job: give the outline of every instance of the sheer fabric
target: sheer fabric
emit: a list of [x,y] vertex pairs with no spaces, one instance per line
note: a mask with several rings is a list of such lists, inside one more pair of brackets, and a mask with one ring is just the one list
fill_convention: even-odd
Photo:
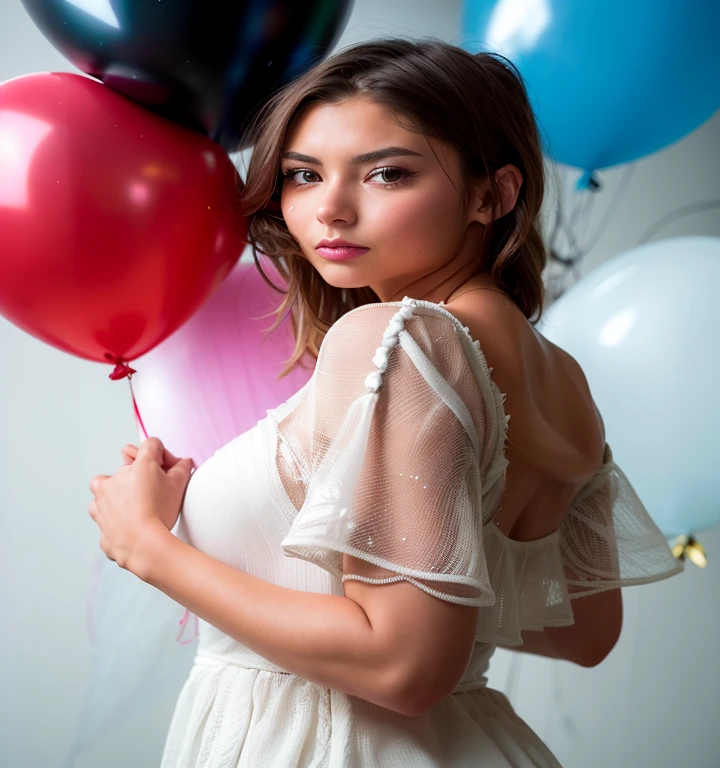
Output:
[[336,322],[324,339],[313,376],[298,393],[218,451],[195,472],[187,488],[175,534],[189,544],[232,567],[285,588],[341,596],[344,579],[405,580],[441,599],[478,606],[478,641],[456,690],[418,718],[410,718],[343,692],[322,687],[281,668],[201,619],[197,655],[174,712],[162,760],[162,768],[242,768],[266,765],[336,768],[402,766],[481,765],[496,768],[559,768],[559,762],[500,692],[488,687],[487,671],[497,644],[520,645],[522,629],[573,622],[572,599],[603,589],[662,578],[681,568],[607,450],[603,468],[577,496],[561,528],[539,541],[520,543],[503,536],[493,521],[502,499],[507,421],[503,396],[493,382],[480,347],[451,313],[436,304],[409,300],[359,307]]
[[494,606],[480,611],[477,639],[508,646],[522,645],[521,630],[540,630],[548,626],[566,626],[575,623],[571,601],[611,589],[654,582],[682,572],[685,566],[673,556],[669,545],[643,505],[622,469],[615,463],[610,446],[606,443],[604,464],[589,483],[577,494],[558,530],[549,536],[533,542],[518,542],[505,537],[494,525],[485,527],[485,552],[493,577],[491,581],[496,599]]
[[[660,580],[683,570],[606,445],[604,465],[574,500],[560,528],[545,538],[525,543],[508,539],[492,522],[502,500],[502,476],[507,465],[504,450],[509,415],[504,414],[504,396],[495,385],[480,346],[454,316],[439,305],[406,297],[403,301],[362,306],[344,315],[326,334],[312,379],[292,399],[268,414],[278,430],[281,476],[299,511],[281,545],[288,556],[312,562],[342,580],[356,579],[376,583],[404,580],[443,600],[480,607],[476,641],[508,645],[522,645],[521,630],[573,624],[571,600],[607,589]],[[344,553],[374,565],[372,577],[343,571]]]

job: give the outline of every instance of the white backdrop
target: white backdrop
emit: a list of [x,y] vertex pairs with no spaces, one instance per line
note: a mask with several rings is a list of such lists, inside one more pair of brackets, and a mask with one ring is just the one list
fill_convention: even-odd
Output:
[[[98,530],[87,514],[90,477],[114,472],[121,463],[119,447],[137,439],[127,381],[110,382],[109,367],[80,360],[43,344],[0,318],[0,610],[0,764],[5,768],[54,768],[63,762],[80,710],[90,662],[85,611],[92,562],[98,550]],[[720,530],[702,536],[711,564],[703,572],[689,564],[685,574],[657,584],[624,590],[625,624],[619,644],[603,664],[592,670],[499,649],[492,662],[489,684],[507,693],[517,710],[548,744],[566,768],[668,768],[686,764],[701,768],[717,767],[720,753],[720,666],[715,657],[720,629],[718,613]],[[664,214],[693,201],[720,196],[720,115],[675,145],[638,163],[615,213],[582,268],[583,273],[605,259],[636,244],[638,238]],[[458,43],[459,0],[359,0],[339,46],[384,35],[435,37]],[[158,764],[171,712],[171,701],[117,728],[77,763],[77,768],[150,768]],[[17,0],[0,0],[0,81],[26,73],[51,70],[73,71],[73,67],[42,37]],[[715,210],[680,219],[657,235],[720,234],[720,218]],[[599,224],[623,176],[623,168],[601,174],[604,188],[595,204],[590,230]]]

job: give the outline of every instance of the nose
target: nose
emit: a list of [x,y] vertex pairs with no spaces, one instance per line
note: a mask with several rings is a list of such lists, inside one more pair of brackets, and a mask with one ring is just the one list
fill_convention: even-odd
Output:
[[356,218],[356,207],[352,196],[343,185],[340,180],[334,184],[326,184],[321,194],[321,198],[316,209],[316,217],[322,224],[329,225],[336,222],[353,223]]

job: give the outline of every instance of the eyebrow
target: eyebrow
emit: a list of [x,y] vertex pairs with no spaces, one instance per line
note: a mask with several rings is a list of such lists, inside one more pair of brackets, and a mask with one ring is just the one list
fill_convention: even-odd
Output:
[[[424,157],[419,153],[406,148],[394,146],[391,146],[355,156],[350,159],[350,164],[359,164],[371,162],[389,157],[402,156],[411,156]],[[317,158],[296,152],[288,151],[283,154],[283,159],[289,159],[314,164],[322,167],[322,162]]]

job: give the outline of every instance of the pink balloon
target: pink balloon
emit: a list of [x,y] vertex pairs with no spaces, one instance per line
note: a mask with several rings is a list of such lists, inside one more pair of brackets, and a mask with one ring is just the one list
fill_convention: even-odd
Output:
[[[304,386],[314,371],[315,359],[308,355],[303,358],[306,368],[297,367],[281,380],[276,378],[294,348],[295,342],[289,315],[269,336],[264,333],[274,323],[274,316],[260,317],[278,306],[283,297],[267,285],[254,264],[239,262],[209,300],[174,334],[133,363],[132,385],[138,410],[148,436],[158,436],[173,455],[192,458],[198,467],[217,450],[264,418],[267,410],[277,407]],[[269,262],[262,260],[263,269],[274,284],[285,289],[285,283]],[[138,423],[140,442],[146,437]]]

